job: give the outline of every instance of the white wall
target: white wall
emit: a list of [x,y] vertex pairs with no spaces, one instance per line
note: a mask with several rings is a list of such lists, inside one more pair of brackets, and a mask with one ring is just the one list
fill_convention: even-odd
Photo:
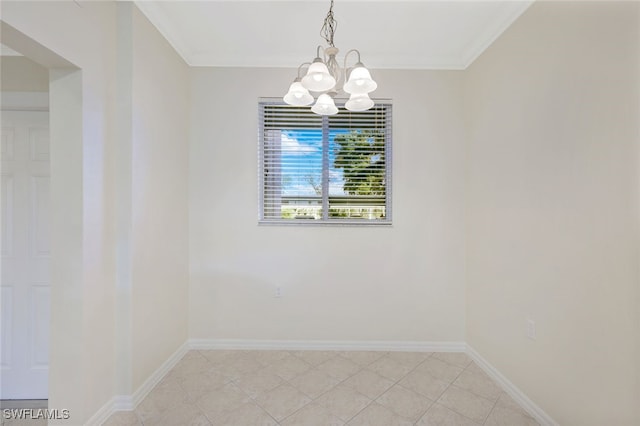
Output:
[[[562,425],[639,425],[640,333],[638,249],[639,145],[639,4],[635,2],[541,2],[536,3],[467,70],[467,112],[469,135],[469,162],[467,342]],[[525,338],[526,318],[536,320],[537,340]]]
[[[115,4],[101,2],[86,4],[81,8],[72,2],[19,2],[3,1],[1,19],[38,44],[29,54],[49,50],[79,67],[82,71],[51,71],[50,78],[52,170],[52,303],[49,395],[50,407],[70,409],[72,423],[82,423],[113,395],[113,314],[114,310],[112,248],[115,244],[112,234],[113,224],[110,220],[112,202],[107,195],[114,188],[110,183],[112,160],[108,141],[111,137],[113,100],[110,90],[113,80],[111,76],[115,57]],[[77,106],[79,110],[68,110],[69,105]],[[43,53],[38,59],[54,56]],[[82,114],[82,124],[76,119]],[[16,41],[3,39],[4,43]]]
[[[192,102],[190,160],[190,337],[201,339],[249,339],[454,342],[464,341],[464,146],[462,114],[462,74],[458,72],[374,71],[380,89],[374,95],[393,98],[393,197],[394,223],[392,227],[312,227],[258,226],[257,97],[282,95],[296,74],[292,69],[193,68],[192,73]],[[282,286],[282,298],[274,298],[275,286]]]
[[[187,340],[188,249],[187,245],[188,83],[187,66],[131,3],[99,2],[13,2],[2,1],[2,20],[13,27],[33,44],[34,61],[58,55],[80,69],[51,71],[51,137],[67,134],[71,137],[57,146],[52,139],[52,209],[54,213],[52,285],[50,408],[70,409],[71,418],[67,424],[83,424],[117,394],[131,394]],[[78,105],[80,109],[75,117],[57,106],[62,103]],[[55,223],[62,223],[66,228],[56,228]]]
[[132,296],[133,390],[137,388],[187,340],[188,276],[188,175],[189,76],[187,65],[137,8],[133,6],[132,95],[133,106],[132,119],[133,142],[132,157],[132,246]]

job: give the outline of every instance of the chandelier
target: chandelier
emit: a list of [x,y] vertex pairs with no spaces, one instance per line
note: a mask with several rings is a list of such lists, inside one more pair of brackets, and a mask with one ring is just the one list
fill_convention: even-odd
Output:
[[[349,99],[345,104],[346,109],[352,111],[365,111],[374,106],[374,102],[370,98],[368,94],[377,88],[377,84],[371,77],[370,73],[361,61],[359,51],[355,49],[348,51],[344,59],[344,65],[341,69],[336,57],[339,51],[334,44],[334,35],[338,25],[333,15],[333,0],[331,0],[331,4],[320,33],[330,47],[324,48],[318,45],[315,59],[310,63],[304,63],[299,66],[297,77],[291,85],[288,92],[283,99],[287,104],[297,106],[306,106],[314,103],[314,97],[310,92],[316,93],[317,99],[311,110],[315,113],[321,115],[333,115],[339,113],[333,99],[339,94],[346,93],[350,95]],[[347,68],[347,59],[351,53],[357,53],[357,62],[352,68]],[[306,75],[301,78],[301,72],[304,67],[307,67]]]

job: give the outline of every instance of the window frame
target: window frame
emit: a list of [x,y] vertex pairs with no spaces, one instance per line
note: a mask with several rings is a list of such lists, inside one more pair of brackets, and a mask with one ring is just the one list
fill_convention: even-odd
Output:
[[[265,218],[265,193],[266,181],[265,170],[266,156],[265,152],[266,130],[264,116],[265,106],[281,106],[285,108],[291,107],[278,98],[259,98],[258,103],[258,203],[258,225],[316,226],[392,226],[392,138],[392,102],[388,99],[374,99],[375,103],[374,108],[384,107],[384,120],[385,190],[384,201],[385,215],[384,219],[363,219],[351,218],[347,219],[333,218],[329,217],[329,198],[328,175],[331,168],[329,161],[329,148],[330,142],[328,134],[330,126],[329,122],[334,116],[322,116],[322,125],[316,129],[323,132],[322,143],[322,196],[323,218],[313,220],[290,218]],[[359,114],[344,110],[345,100],[336,100],[335,104],[339,109],[340,113]],[[364,111],[363,115],[369,112]]]

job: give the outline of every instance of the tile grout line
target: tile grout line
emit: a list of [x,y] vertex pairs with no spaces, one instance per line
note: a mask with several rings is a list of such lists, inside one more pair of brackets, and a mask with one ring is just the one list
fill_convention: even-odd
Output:
[[[315,365],[298,356],[290,351],[287,351],[287,353],[309,366],[309,369],[294,376],[291,379],[287,380],[280,376],[284,383],[279,384],[276,388],[285,383],[289,385],[310,399],[310,401],[302,406],[298,409],[281,420],[283,421],[292,416],[312,403],[335,387],[345,382],[375,362],[388,354],[388,352],[386,352],[374,361],[364,365],[357,363],[338,353],[333,357],[324,361],[319,364]],[[330,389],[322,393],[315,398],[299,389],[290,382],[311,370],[323,371],[316,367],[337,357],[351,361],[359,367],[357,371],[340,381]],[[258,403],[257,398],[254,398],[238,385],[238,377],[235,377],[226,384],[232,383],[248,397],[250,401],[254,403],[264,411],[278,424],[281,424],[263,406]],[[399,379],[393,382],[389,389],[396,385],[402,386],[398,383],[423,363],[433,354],[431,352],[427,357]],[[369,400],[366,406],[362,408],[359,412],[346,421],[345,425],[388,391],[388,389],[373,400],[365,395]],[[200,409],[208,420],[213,423],[212,419],[206,414],[200,406],[196,403],[195,405]],[[270,363],[261,367],[266,368],[274,363]],[[178,383],[182,390],[186,393],[181,383]],[[211,362],[200,353],[198,354],[209,362]],[[386,379],[389,377],[380,376]]]
[[[434,352],[430,352],[424,359],[418,363],[411,369],[394,382],[388,389],[376,398],[371,400],[371,402],[348,420],[346,424],[352,420],[356,417],[369,406],[373,403],[377,401],[380,397],[388,392],[392,388],[397,385],[405,389],[410,390],[401,385],[400,383],[403,379],[414,371],[428,359],[432,357],[433,353]],[[375,361],[368,364],[365,368],[369,366],[390,353],[391,352],[387,352]],[[415,425],[426,412],[430,407],[418,418],[418,420],[413,424]],[[383,375],[374,372],[382,377],[394,381],[391,379]],[[405,418],[394,411],[390,410],[395,414],[399,416]],[[422,396],[430,400],[431,399],[423,395]]]
[[[290,355],[294,356],[294,357],[308,365],[309,365],[310,369],[302,373],[296,375],[288,380],[284,380],[288,384],[312,400],[296,410],[292,413],[288,415],[281,420],[283,421],[299,412],[301,410],[313,402],[315,400],[311,396],[300,390],[292,384],[289,382],[314,368],[317,367],[291,352],[290,351]],[[324,360],[321,364],[325,362]]]
[[[465,390],[467,389],[460,388],[453,383],[459,378],[462,373],[468,369],[468,367],[474,363],[470,358],[470,362],[466,366],[462,367],[458,365],[452,364],[438,358],[435,358],[443,362],[447,363],[448,365],[460,367],[463,369],[449,384],[438,397],[434,402],[434,404],[439,403],[440,398],[453,386],[457,389]],[[467,416],[457,411],[442,404],[439,404],[451,411],[477,424],[475,420],[470,418]],[[474,395],[474,396],[486,399],[486,398],[480,396],[474,393],[475,392],[467,391]],[[488,415],[487,416],[482,423],[483,426],[489,416]],[[494,405],[490,411],[491,412],[496,403],[494,401]]]
[[[309,395],[298,389],[289,381],[285,381],[296,389],[304,394],[312,400],[282,420],[284,420],[294,415],[298,412],[317,400],[319,398],[333,389],[342,384],[360,372],[364,370],[369,366],[374,363],[378,360],[389,354],[389,351],[383,351],[382,350],[383,354],[375,360],[369,363],[364,365],[357,363],[353,361],[347,357],[342,356],[340,353],[342,351],[336,351],[336,356],[324,361],[317,365],[314,365],[297,356],[293,353],[292,355],[311,366],[311,369],[317,369],[318,366],[323,364],[331,359],[336,357],[340,357],[344,359],[352,362],[359,367],[357,371],[345,378],[340,381],[330,389],[327,390],[319,395],[315,398],[313,398]],[[346,421],[343,423],[346,425],[358,415],[373,403],[381,396],[387,391],[384,392],[374,399],[362,394],[356,390],[349,387],[351,389],[355,392],[363,396],[370,401],[359,411],[352,416]],[[408,372],[392,385],[389,389],[395,385],[406,376],[410,372]],[[292,380],[300,376],[305,373],[302,373],[289,380]],[[336,417],[343,421],[342,419],[332,413],[329,413]],[[386,379],[390,379],[384,376],[380,376]]]
[[497,405],[499,398],[500,397],[498,397],[486,417],[482,424],[482,425],[486,425],[486,424],[488,420],[491,416],[491,415],[495,409]]
[[[290,417],[294,415],[315,401],[311,396],[300,390],[290,382],[292,380],[317,367],[309,362],[296,355],[293,351],[287,351],[288,354],[294,357],[300,361],[308,365],[310,368],[301,373],[294,376],[291,379],[287,380],[280,376],[277,376],[284,381],[273,389],[275,389],[285,383],[289,385],[310,399],[310,401],[288,415],[284,417],[281,421],[285,420]],[[268,415],[274,419],[278,425],[280,425],[280,421],[277,421],[265,408],[260,405],[255,401],[257,405],[264,410]],[[271,364],[269,364],[263,368],[268,368]]]
[[233,383],[249,398],[249,400],[265,412],[276,424],[276,425],[280,425],[280,421],[276,420],[274,416],[261,405],[259,404],[257,400],[259,398],[252,398],[246,391],[236,384],[234,379]]
[[[405,374],[398,379],[391,387],[376,399],[378,399],[396,385],[421,395],[417,392],[410,389],[404,387],[400,383],[404,378],[413,372],[421,365],[427,361],[427,360],[433,356],[433,352],[430,352],[428,356],[417,364]],[[422,396],[428,399],[432,402],[429,407],[425,411],[425,412],[420,415],[417,420],[412,423],[415,425],[422,418],[431,407],[435,401],[433,401],[429,398],[423,395]]]
[[[345,424],[346,425],[373,403],[376,402],[383,395],[396,385],[403,387],[405,390],[404,386],[400,385],[399,382],[401,381],[408,375],[412,372],[420,365],[433,355],[433,353],[429,353],[429,355],[423,360],[405,374],[403,375],[396,381],[384,392],[376,398],[371,400],[371,402],[364,407],[349,419]],[[363,369],[369,366],[377,361],[382,358],[388,355],[391,352],[385,352],[385,354],[380,357],[376,360],[370,363],[366,366]],[[373,372],[384,378],[391,380],[393,380],[376,372]],[[398,415],[395,411],[391,410],[393,412]]]
[[[311,402],[308,403],[288,416],[287,417],[292,416],[305,407],[310,404],[314,402],[316,399],[329,392],[333,389],[347,380],[354,375],[361,371],[362,371],[363,367],[359,364],[355,363],[360,367],[357,372],[338,382],[335,386],[319,395],[317,398],[313,398],[309,395],[300,390],[298,390],[307,396],[307,397],[311,398]],[[331,359],[336,358],[334,357],[326,360],[315,366],[307,362],[303,359],[299,357],[298,358],[295,354],[291,354],[304,362],[305,362],[311,366],[311,369],[317,368],[318,366],[323,364]],[[372,400],[363,408],[363,410],[371,404]],[[340,356],[339,351],[334,351],[336,352],[336,356]],[[343,424],[346,425],[353,417]],[[290,385],[297,389],[295,386],[287,381]],[[295,377],[297,377],[305,373],[302,373]],[[343,420],[340,417],[341,422]],[[343,357],[341,358],[348,359]],[[329,373],[324,373],[327,374]],[[340,418],[337,416],[336,417]]]
[[[265,408],[258,402],[258,395],[254,398],[250,395],[240,386],[236,382],[237,378],[234,378],[232,381],[250,400],[252,402],[262,410],[275,422],[277,426],[280,426],[280,422]],[[284,382],[279,384],[275,387],[265,392],[265,394],[279,387],[284,383],[290,384],[289,382],[280,376],[277,376]],[[266,365],[263,365],[257,370],[248,374],[253,374],[257,371],[259,371],[272,365],[272,362]],[[289,351],[285,351],[290,355],[295,356]],[[283,421],[286,417],[282,419]]]

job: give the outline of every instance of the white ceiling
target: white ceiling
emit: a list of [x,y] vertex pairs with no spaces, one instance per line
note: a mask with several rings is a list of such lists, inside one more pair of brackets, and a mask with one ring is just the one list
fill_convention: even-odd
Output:
[[[335,35],[335,46],[341,49],[339,61],[348,50],[356,48],[361,52],[364,64],[370,68],[425,69],[465,69],[534,1],[428,0],[335,0],[334,17],[339,22]],[[274,0],[151,1],[136,1],[137,5],[173,46],[190,66],[296,67],[301,63],[313,60],[318,44],[327,45],[319,34],[331,0]],[[350,57],[349,65],[356,61]]]

